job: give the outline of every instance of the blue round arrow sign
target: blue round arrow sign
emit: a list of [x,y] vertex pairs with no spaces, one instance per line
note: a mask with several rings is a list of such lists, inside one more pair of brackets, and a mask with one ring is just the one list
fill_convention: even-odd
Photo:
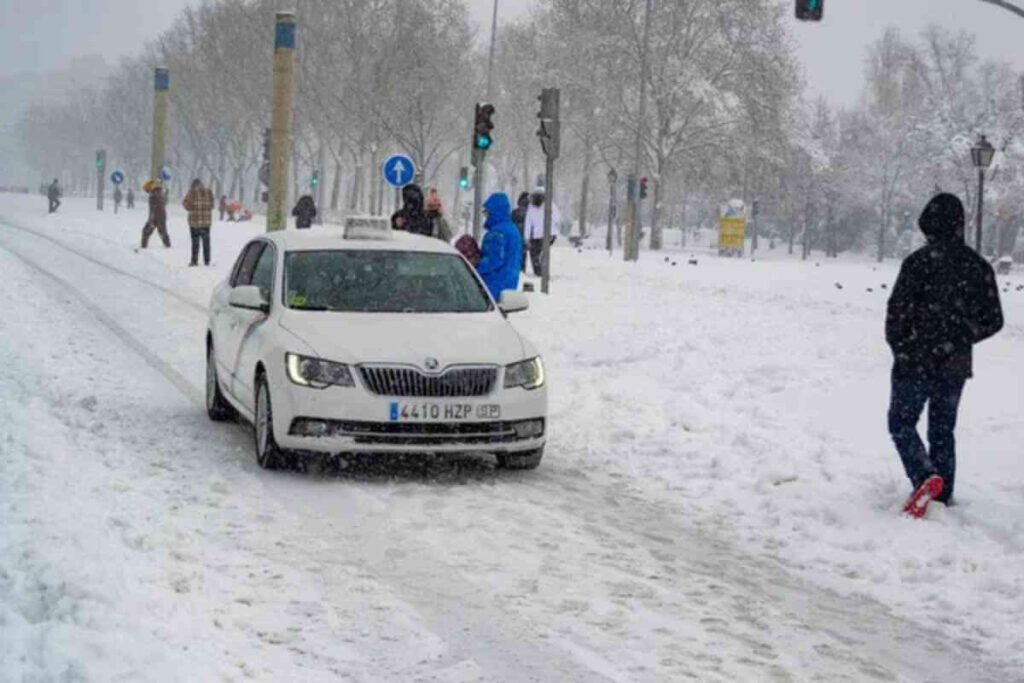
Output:
[[396,154],[389,157],[385,162],[382,168],[383,176],[386,182],[392,186],[398,188],[410,184],[415,176],[415,166],[412,161],[408,156],[400,154]]
[[124,180],[124,174],[120,170],[116,170],[111,174],[110,179],[113,184],[118,185],[122,184]]
[[160,171],[160,175],[162,180],[167,181],[171,180],[172,176],[171,172],[168,166],[163,166]]

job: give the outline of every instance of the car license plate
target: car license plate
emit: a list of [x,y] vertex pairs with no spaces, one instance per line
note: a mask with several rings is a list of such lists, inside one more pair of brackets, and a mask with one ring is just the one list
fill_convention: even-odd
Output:
[[479,420],[496,420],[501,418],[501,410],[499,405],[490,404],[448,403],[443,404],[426,402],[391,402],[389,409],[389,419],[393,422],[449,422]]

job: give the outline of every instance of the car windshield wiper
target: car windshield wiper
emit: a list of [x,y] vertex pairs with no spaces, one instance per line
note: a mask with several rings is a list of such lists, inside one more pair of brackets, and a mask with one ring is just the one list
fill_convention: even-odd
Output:
[[326,311],[331,310],[326,306],[322,306],[308,305],[296,306],[294,305],[290,307],[295,310],[310,311]]

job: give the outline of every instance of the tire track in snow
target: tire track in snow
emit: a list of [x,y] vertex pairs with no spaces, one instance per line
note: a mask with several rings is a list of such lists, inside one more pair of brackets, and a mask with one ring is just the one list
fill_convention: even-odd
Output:
[[199,304],[171,289],[119,268],[80,251],[46,234],[14,223],[5,217],[0,216],[0,223],[11,228],[47,241],[81,258],[109,271],[156,289],[172,297],[200,313],[205,317],[208,312],[207,307]]
[[[60,285],[64,291],[72,293],[84,308],[90,312],[101,324],[116,335],[125,345],[139,356],[151,367],[166,378],[189,401],[200,406],[205,406],[205,396],[182,375],[146,347],[109,315],[89,300],[76,286],[42,266],[5,242],[2,248],[30,268]],[[80,257],[136,280],[146,281],[106,265],[78,252],[68,249]],[[152,285],[168,293],[172,292],[157,285]],[[177,299],[192,304],[176,294]]]

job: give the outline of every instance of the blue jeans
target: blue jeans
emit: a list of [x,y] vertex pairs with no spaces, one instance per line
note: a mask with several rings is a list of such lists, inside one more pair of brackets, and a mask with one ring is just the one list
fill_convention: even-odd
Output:
[[[915,489],[934,473],[943,478],[945,485],[942,493],[936,500],[947,504],[952,497],[956,470],[955,439],[954,435],[959,405],[965,383],[963,379],[910,380],[893,378],[891,400],[888,416],[889,430],[903,463],[906,473]],[[917,424],[927,402],[928,408],[928,450],[924,445],[917,430]]]

